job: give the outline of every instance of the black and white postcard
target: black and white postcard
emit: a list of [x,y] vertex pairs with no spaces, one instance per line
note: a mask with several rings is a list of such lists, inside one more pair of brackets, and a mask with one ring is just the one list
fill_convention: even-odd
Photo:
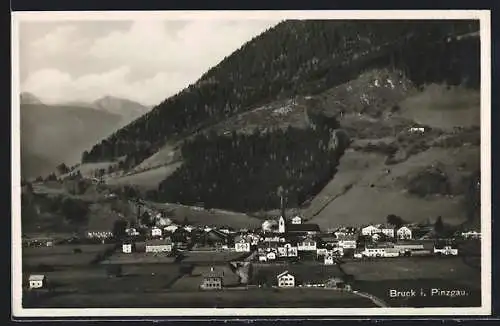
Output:
[[489,315],[491,311],[490,11],[273,11],[13,12],[12,17],[12,244],[12,287],[13,315],[19,317],[162,316],[441,316]]

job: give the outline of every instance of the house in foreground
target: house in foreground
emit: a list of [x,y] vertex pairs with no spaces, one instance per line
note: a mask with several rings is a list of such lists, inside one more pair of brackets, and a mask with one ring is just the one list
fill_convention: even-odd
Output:
[[295,279],[294,275],[293,275],[287,271],[285,271],[277,275],[277,281],[278,287],[285,288],[295,287]]
[[33,274],[29,276],[29,289],[38,289],[45,288],[47,284],[47,279],[45,275],[37,275]]
[[219,290],[223,288],[223,281],[224,275],[223,271],[217,271],[212,267],[209,272],[203,275],[202,281],[199,287],[203,290]]

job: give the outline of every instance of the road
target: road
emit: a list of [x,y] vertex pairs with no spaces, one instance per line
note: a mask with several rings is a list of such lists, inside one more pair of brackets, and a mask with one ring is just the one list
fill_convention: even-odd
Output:
[[388,306],[384,301],[377,297],[367,293],[361,292],[355,290],[351,292],[358,296],[363,297],[369,299],[376,305],[380,307],[388,307]]

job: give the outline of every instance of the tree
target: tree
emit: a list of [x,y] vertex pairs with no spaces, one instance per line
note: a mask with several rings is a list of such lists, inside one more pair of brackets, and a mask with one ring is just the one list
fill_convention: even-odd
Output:
[[60,208],[62,213],[68,221],[74,223],[79,224],[83,223],[87,221],[87,215],[89,211],[89,207],[88,207],[87,203],[77,199],[68,198],[64,198],[61,203]]
[[387,223],[396,227],[397,228],[399,228],[404,225],[405,222],[404,221],[401,217],[398,216],[393,214],[389,214],[386,219]]
[[438,216],[436,222],[434,224],[434,231],[438,234],[442,234],[444,230],[444,224],[441,216]]
[[60,175],[68,173],[70,171],[66,164],[64,163],[60,163],[62,164],[59,164],[56,168],[57,171]]
[[118,220],[116,220],[113,225],[113,236],[118,240],[123,240],[123,239],[126,235],[126,229],[128,224],[126,220],[120,219]]

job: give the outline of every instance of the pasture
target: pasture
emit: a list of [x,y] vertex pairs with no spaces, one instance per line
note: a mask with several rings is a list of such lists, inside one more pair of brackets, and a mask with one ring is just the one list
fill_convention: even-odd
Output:
[[206,210],[202,208],[192,207],[178,204],[166,203],[158,203],[148,202],[148,205],[157,209],[168,211],[173,220],[182,222],[186,217],[190,224],[198,226],[209,225],[219,227],[226,227],[228,226],[237,229],[244,228],[251,229],[260,227],[262,222],[260,219],[250,216],[244,213],[226,211],[216,209],[210,210]]
[[149,170],[144,170],[144,171],[122,176],[109,178],[106,180],[106,184],[111,186],[115,186],[134,185],[147,190],[151,189],[156,190],[160,182],[167,178],[171,174],[179,167],[182,165],[182,162],[178,162],[167,165],[160,166]]
[[111,256],[107,259],[101,262],[101,264],[160,264],[171,263],[175,262],[176,257],[167,256],[167,253],[151,253],[137,252],[128,254],[120,252],[116,252]]
[[185,252],[181,252],[184,257],[182,260],[183,263],[192,263],[194,264],[199,263],[203,264],[206,263],[224,263],[229,262],[233,260],[240,260],[247,256],[247,253],[242,253],[230,251],[226,251],[198,252]]
[[117,293],[111,292],[95,295],[88,293],[73,293],[57,295],[30,304],[30,307],[47,308],[169,308],[272,308],[294,307],[298,308],[302,307],[327,308],[346,308],[351,307],[362,308],[376,307],[369,299],[357,296],[353,293],[329,290],[300,288],[302,289],[260,289],[211,291],[204,291],[182,292],[169,291],[153,293],[140,293]]
[[26,247],[22,248],[22,255],[28,257],[34,256],[59,255],[73,255],[75,250],[81,250],[81,253],[86,253],[93,254],[102,253],[112,248],[114,246],[111,244],[84,244],[80,245],[76,244],[70,244],[66,245],[57,245],[50,247]]

